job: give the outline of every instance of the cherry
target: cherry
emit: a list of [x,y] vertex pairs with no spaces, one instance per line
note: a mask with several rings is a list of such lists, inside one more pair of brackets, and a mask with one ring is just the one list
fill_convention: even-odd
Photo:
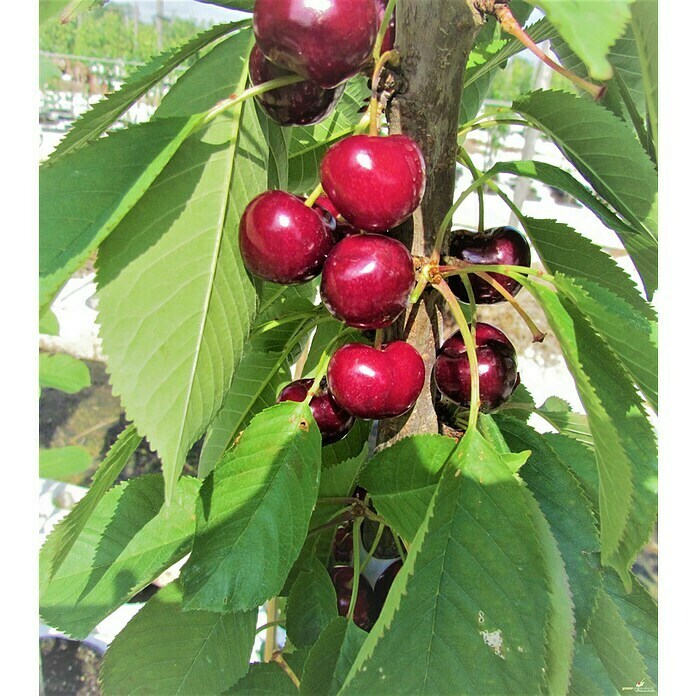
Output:
[[[322,445],[332,444],[343,438],[353,426],[355,419],[337,404],[326,388],[323,380],[319,390],[311,399],[309,404],[312,414],[316,421],[322,436]],[[300,379],[290,383],[281,391],[277,399],[278,403],[285,401],[303,402],[314,381],[313,379]]]
[[350,413],[360,418],[373,419],[391,418],[402,415],[414,405],[424,385],[425,371],[423,360],[415,348],[403,341],[395,341],[380,349],[356,343],[344,345],[333,354],[328,366],[327,378],[329,389],[338,403]]
[[332,549],[332,553],[334,560],[338,563],[351,563],[353,552],[353,535],[350,527],[346,526],[338,526],[334,539]]
[[[381,48],[381,54],[382,54],[393,49],[395,44],[395,13],[393,13],[388,26]],[[377,4],[378,18],[379,20],[378,27],[380,26],[384,16],[388,0],[376,0]]]
[[343,237],[361,233],[360,230],[356,228],[352,225],[344,221],[342,217],[339,218],[340,214],[329,198],[324,195],[320,195],[317,199],[314,206],[321,208],[334,218],[334,222],[336,237],[340,241]]
[[325,88],[333,88],[359,72],[370,57],[379,27],[376,0],[256,0],[254,12],[253,27],[257,42],[264,55],[275,64],[299,74]]
[[[310,81],[304,81],[275,89],[256,96],[257,101],[270,118],[283,126],[299,126],[316,124],[328,116],[335,107],[343,94],[345,86],[341,85],[333,89],[325,89]],[[250,79],[254,86],[277,78],[294,74],[272,63],[263,55],[258,46],[254,46],[251,52],[249,66]]]
[[[348,615],[351,600],[354,569],[349,566],[336,566],[329,571],[331,579],[337,594],[337,606],[339,615],[344,617]],[[373,593],[369,582],[361,575],[358,581],[358,592],[353,617],[354,622],[361,628],[367,631],[372,627],[373,601]]]
[[399,241],[379,234],[360,234],[344,237],[331,251],[324,266],[320,288],[321,298],[329,312],[350,326],[362,329],[377,329],[390,325],[407,307],[409,295],[415,283],[415,277],[412,257],[407,248]]
[[407,135],[394,135],[379,137],[364,135],[355,135],[343,139],[328,149],[321,164],[320,170],[322,186],[337,209],[347,221],[360,229],[370,231],[385,231],[404,222],[420,204],[425,190],[425,162],[419,146]]
[[301,283],[316,277],[321,271],[327,256],[335,241],[333,233],[324,215],[306,206],[300,198],[282,191],[272,190],[258,195],[247,206],[240,222],[240,250],[247,269],[253,274],[265,280],[281,284],[292,284]]
[[[511,342],[503,332],[491,325],[479,322],[475,326],[475,337],[480,387],[481,411],[489,411],[498,407],[509,398],[519,382],[516,352]],[[445,341],[435,362],[434,372],[435,382],[442,393],[453,401],[463,406],[469,406],[471,386],[470,367],[465,345],[461,334],[457,332]]]
[[402,560],[397,560],[386,568],[375,583],[373,593],[373,604],[374,612],[373,619],[375,622],[386,601],[390,589],[396,577],[403,565]]
[[[449,256],[477,265],[513,265],[530,267],[531,261],[531,253],[529,244],[523,235],[514,228],[506,226],[486,230],[481,234],[464,230],[453,230],[449,248]],[[506,300],[499,292],[483,279],[470,273],[470,279],[476,302],[486,304],[497,303]],[[489,274],[511,294],[516,295],[522,286],[515,280],[502,274],[493,273]],[[452,290],[458,298],[468,303],[469,299],[464,285],[459,277],[454,276],[448,281]]]

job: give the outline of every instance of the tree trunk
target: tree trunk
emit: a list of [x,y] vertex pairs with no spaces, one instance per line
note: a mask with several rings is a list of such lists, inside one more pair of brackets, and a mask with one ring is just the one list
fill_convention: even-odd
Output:
[[[396,5],[397,19],[396,45],[402,58],[399,70],[404,79],[402,91],[392,100],[388,113],[390,132],[408,134],[421,146],[426,162],[427,186],[421,206],[409,221],[399,228],[396,235],[417,256],[430,256],[439,225],[453,203],[456,167],[458,121],[464,70],[475,36],[482,23],[481,14],[472,7],[470,0],[399,0]],[[405,416],[380,422],[377,445],[384,446],[397,439],[418,433],[438,433],[438,421],[433,402],[435,390],[431,377],[436,349],[440,343],[440,311],[437,293],[426,292],[422,299],[390,334],[389,338],[399,335],[416,347],[424,359],[426,370],[426,386],[413,410]]]

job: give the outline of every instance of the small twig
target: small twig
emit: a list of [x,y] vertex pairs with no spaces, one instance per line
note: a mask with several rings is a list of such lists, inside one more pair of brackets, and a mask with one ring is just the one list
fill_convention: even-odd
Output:
[[287,675],[291,680],[297,689],[301,688],[300,687],[300,681],[294,672],[285,660],[282,654],[282,652],[278,651],[272,656],[271,660],[277,663],[281,668]]

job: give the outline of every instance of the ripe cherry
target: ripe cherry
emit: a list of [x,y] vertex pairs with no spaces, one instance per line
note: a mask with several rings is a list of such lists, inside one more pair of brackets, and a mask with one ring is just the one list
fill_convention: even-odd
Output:
[[[354,570],[351,566],[336,566],[329,571],[332,582],[336,590],[338,612],[340,616],[347,616],[350,607]],[[353,616],[354,622],[361,628],[367,631],[372,627],[373,601],[372,589],[368,581],[361,575],[358,581],[358,594]]]
[[[489,411],[498,407],[509,398],[519,382],[516,352],[511,342],[503,332],[491,325],[478,322],[474,334],[479,375],[481,411]],[[445,341],[435,362],[434,372],[435,382],[442,393],[453,401],[463,406],[469,406],[471,399],[471,375],[469,361],[461,333],[457,332]]]
[[407,248],[399,241],[379,234],[358,234],[345,237],[333,248],[324,266],[320,288],[321,297],[329,312],[350,326],[362,329],[377,329],[390,325],[407,307],[409,295],[415,283],[415,277],[412,257]]
[[376,620],[384,605],[392,585],[403,564],[402,560],[397,560],[386,568],[375,583],[373,593],[373,601],[374,613],[373,620]]
[[[529,267],[531,263],[531,253],[529,244],[523,235],[514,228],[506,226],[486,230],[480,234],[464,230],[456,230],[452,232],[449,249],[449,256],[477,265],[513,265]],[[497,290],[483,279],[470,273],[470,279],[476,302],[486,304],[498,303],[505,299]],[[502,274],[493,273],[489,274],[511,294],[516,295],[522,286],[515,280]],[[448,281],[452,290],[459,299],[468,303],[469,299],[464,285],[459,277],[454,276]]]
[[332,230],[324,215],[306,206],[300,198],[283,191],[271,190],[260,194],[249,203],[240,222],[240,248],[242,257],[247,268],[251,273],[265,280],[281,284],[293,284],[305,282],[319,275],[335,240]]
[[376,0],[256,0],[254,11],[253,26],[257,42],[264,55],[274,63],[317,83],[323,88],[332,88],[358,73],[369,60],[379,27]]
[[400,416],[413,407],[424,385],[425,371],[423,360],[415,348],[403,341],[395,341],[380,349],[356,343],[344,345],[335,352],[328,365],[327,379],[330,391],[341,406],[357,417],[369,419],[379,419]]
[[352,225],[344,221],[343,218],[339,218],[340,214],[328,197],[324,195],[320,195],[317,199],[314,206],[322,208],[334,218],[336,238],[339,240],[346,236],[360,233],[360,230],[356,228]]
[[394,135],[379,137],[364,135],[355,135],[342,140],[330,147],[325,155],[320,168],[322,186],[334,205],[345,219],[359,229],[369,231],[385,231],[402,223],[412,214],[421,202],[425,189],[425,162],[419,146],[407,135]]
[[[345,437],[355,422],[355,418],[339,406],[327,390],[323,381],[319,390],[311,399],[309,404],[312,414],[316,421],[322,436],[322,446],[334,443]],[[278,403],[285,401],[303,402],[313,383],[314,379],[302,379],[291,382],[281,391],[277,399]]]
[[[299,126],[316,124],[328,116],[333,110],[343,94],[345,86],[341,85],[333,89],[325,89],[310,81],[303,81],[272,90],[256,96],[256,100],[270,117],[282,126]],[[258,46],[254,46],[251,52],[249,64],[249,73],[252,85],[257,85],[281,77],[294,74],[272,63],[263,55]]]
[[347,564],[351,562],[353,553],[353,535],[350,527],[346,526],[338,526],[334,539],[332,549],[332,553],[334,560],[338,563],[343,563]]

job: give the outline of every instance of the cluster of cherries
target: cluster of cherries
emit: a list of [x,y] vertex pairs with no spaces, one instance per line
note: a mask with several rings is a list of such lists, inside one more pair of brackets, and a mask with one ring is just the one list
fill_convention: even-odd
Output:
[[[378,577],[373,586],[364,575],[359,575],[357,595],[353,615],[354,622],[364,630],[369,631],[377,620],[393,583],[403,564],[402,559],[392,557],[391,562]],[[354,569],[351,564],[353,555],[353,535],[350,526],[338,526],[331,553],[336,564],[328,571],[337,595],[337,608],[340,616],[347,616],[350,608],[353,587]],[[367,492],[359,486],[354,492],[354,496],[364,500]]]
[[[321,274],[320,294],[327,311],[347,325],[362,330],[380,330],[392,324],[407,307],[416,279],[413,256],[401,242],[389,236],[389,231],[404,222],[420,205],[426,186],[425,163],[419,146],[407,135],[359,135],[345,138],[328,149],[319,168],[323,194],[310,201],[281,190],[266,191],[249,202],[240,222],[240,250],[247,269],[258,278],[285,285],[304,283]],[[261,94],[262,104],[270,114],[286,124],[309,118],[309,106],[314,96],[323,104],[336,99],[323,94],[327,90],[339,90],[343,81],[364,69],[369,60],[386,4],[384,0],[256,0],[253,22],[257,45],[251,61],[251,78],[263,81],[278,75],[280,70],[294,71],[308,80]],[[322,435],[323,444],[332,444],[347,434],[356,418],[379,419],[398,417],[413,407],[426,382],[423,357],[406,341],[395,341],[373,347],[358,343],[344,345],[331,356],[326,376],[309,404]],[[479,364],[481,408],[489,411],[508,399],[518,382],[516,353],[508,338],[497,328],[479,322],[474,328]],[[476,234],[462,230],[454,232],[449,255],[471,264],[530,265],[530,249],[522,234],[507,226]],[[468,357],[461,334],[456,333],[445,342],[435,363],[434,379],[442,394],[460,405],[469,406],[471,385]],[[280,393],[278,401],[305,401],[314,380],[306,379],[293,381]],[[498,291],[474,276],[472,282],[476,302],[491,303],[504,300]],[[521,287],[507,276],[492,274],[511,295]],[[469,301],[463,283],[454,277],[451,288],[463,301]]]

